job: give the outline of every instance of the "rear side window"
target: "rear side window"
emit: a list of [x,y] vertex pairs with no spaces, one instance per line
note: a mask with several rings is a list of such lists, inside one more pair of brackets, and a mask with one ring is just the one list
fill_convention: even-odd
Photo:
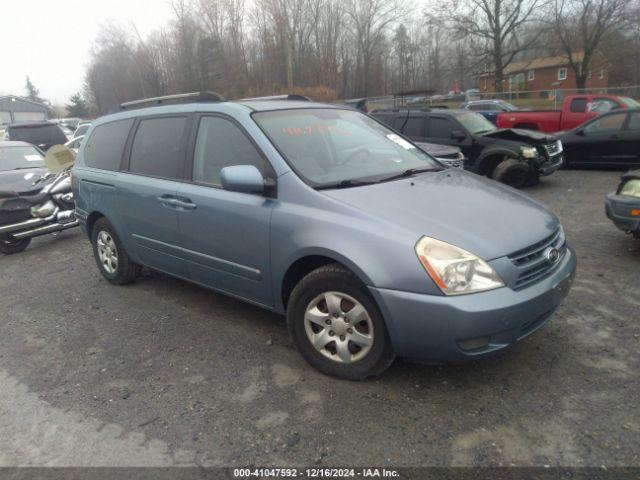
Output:
[[570,105],[570,112],[575,113],[584,113],[586,109],[587,103],[587,98],[583,97],[579,98],[577,98],[573,99]]
[[194,155],[193,176],[194,181],[217,186],[221,186],[220,173],[224,167],[236,165],[254,165],[265,177],[267,172],[265,161],[243,132],[233,123],[225,119],[217,117],[203,117],[200,122]]
[[67,141],[66,137],[57,125],[50,124],[52,125],[47,125],[31,127],[12,127],[10,133],[11,140],[24,141],[33,144],[63,144]]
[[423,130],[422,132],[423,121],[422,117],[409,117],[405,125],[403,133],[409,137],[423,137]]
[[436,117],[432,117],[429,121],[429,137],[440,138],[451,138],[451,132],[453,129],[453,125],[451,121],[447,119],[443,118]]
[[133,173],[150,176],[166,178],[177,178],[181,162],[180,154],[181,148],[181,143],[187,122],[187,117],[168,117],[164,118],[155,118],[142,120],[138,126],[132,147],[129,170]]
[[113,171],[119,170],[124,147],[131,128],[135,119],[127,119],[104,124],[96,127],[87,142],[84,151],[84,160],[86,165],[90,167]]

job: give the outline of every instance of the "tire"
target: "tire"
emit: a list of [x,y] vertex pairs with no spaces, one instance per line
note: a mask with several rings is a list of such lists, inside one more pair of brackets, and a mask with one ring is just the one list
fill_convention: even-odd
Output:
[[16,239],[11,235],[2,235],[0,238],[0,252],[6,255],[9,255],[19,253],[25,250],[29,245],[31,241],[31,238],[20,239]]
[[141,267],[131,261],[114,229],[107,219],[103,217],[97,220],[93,228],[91,237],[95,260],[100,271],[106,280],[115,285],[124,285],[133,282],[139,276]]
[[[375,302],[366,288],[353,273],[338,264],[331,264],[319,268],[310,273],[301,280],[292,291],[287,307],[287,325],[293,341],[304,358],[314,367],[325,374],[349,380],[362,380],[368,377],[382,373],[392,362],[395,356],[383,318]],[[317,348],[312,342],[312,338],[317,338]]]
[[495,180],[515,188],[521,188],[525,186],[532,176],[531,167],[527,164],[516,159],[506,159],[496,166],[491,176]]
[[537,185],[540,181],[540,175],[531,173],[529,179],[526,181],[525,186],[530,187]]

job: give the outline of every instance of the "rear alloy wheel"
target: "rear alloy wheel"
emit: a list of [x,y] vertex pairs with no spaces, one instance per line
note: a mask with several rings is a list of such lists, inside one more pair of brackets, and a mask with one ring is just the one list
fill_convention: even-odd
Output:
[[11,235],[0,235],[0,252],[7,255],[19,253],[25,250],[29,245],[31,241],[31,238],[17,239]]
[[115,231],[106,218],[99,218],[93,227],[92,240],[95,259],[102,275],[110,282],[117,285],[121,285],[133,282],[140,273],[140,267],[131,261],[128,256]]
[[292,291],[287,307],[287,322],[292,338],[304,358],[313,366],[324,373],[341,378],[353,380],[361,380],[384,371],[393,362],[394,354],[384,320],[377,306],[367,289],[354,274],[339,264],[332,264],[318,268],[304,277]]

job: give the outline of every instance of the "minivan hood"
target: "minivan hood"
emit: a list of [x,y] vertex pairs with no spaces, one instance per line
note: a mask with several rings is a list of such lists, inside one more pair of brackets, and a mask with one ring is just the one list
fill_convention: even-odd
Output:
[[483,134],[484,137],[504,139],[505,140],[530,142],[541,143],[550,143],[556,140],[554,137],[544,133],[536,131],[520,129],[499,129],[489,133]]
[[490,260],[507,255],[547,238],[559,228],[559,222],[556,216],[540,204],[514,189],[471,173],[453,169],[446,169],[441,171],[424,173],[405,179],[366,186],[322,191],[325,195],[356,208],[369,215],[380,217],[388,222],[415,233],[415,241],[425,235],[453,244],[477,255],[484,260]]
[[39,190],[43,187],[41,186],[37,187],[32,184],[48,171],[46,168],[33,168],[31,169],[21,169],[6,171],[0,171],[0,191],[9,191],[21,193],[28,193]]

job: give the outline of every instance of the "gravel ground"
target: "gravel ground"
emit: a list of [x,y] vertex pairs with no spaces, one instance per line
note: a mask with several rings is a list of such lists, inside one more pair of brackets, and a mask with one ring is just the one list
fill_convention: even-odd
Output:
[[362,466],[483,465],[640,466],[639,308],[640,242],[618,231],[604,215],[603,195],[616,187],[620,172],[561,171],[527,191],[559,215],[580,262],[574,287],[550,324],[519,345],[494,358],[463,365],[436,367],[397,361],[381,378],[359,383],[334,380],[309,368],[292,346],[282,317],[165,276],[151,272],[129,287],[113,287],[102,279],[94,263],[89,243],[79,230],[37,239],[25,253],[0,259],[0,465],[233,465]]

